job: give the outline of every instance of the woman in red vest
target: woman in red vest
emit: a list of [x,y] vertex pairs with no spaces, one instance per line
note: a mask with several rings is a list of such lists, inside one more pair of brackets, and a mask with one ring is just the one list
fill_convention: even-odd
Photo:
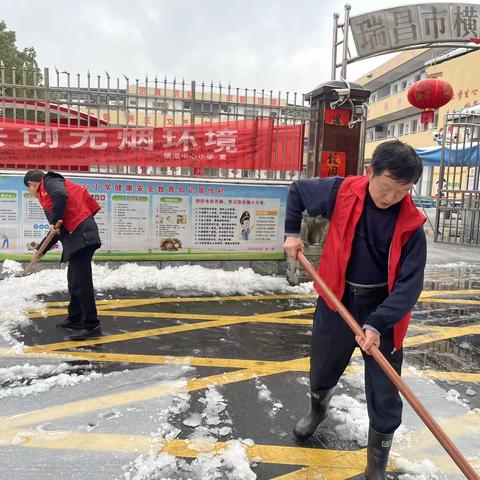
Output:
[[[45,174],[39,170],[29,170],[24,177],[24,183],[30,193],[38,198],[51,227],[57,234],[46,248],[44,254],[59,240],[63,246],[61,262],[68,262],[67,276],[68,290],[71,298],[68,307],[68,318],[64,321],[57,323],[57,327],[75,331],[69,337],[73,340],[83,340],[97,337],[102,334],[96,308],[92,276],[91,262],[94,253],[101,245],[98,229],[94,216],[101,207],[85,188],[65,178],[60,174],[52,172]],[[62,222],[60,228],[55,227],[60,220]],[[37,251],[36,257],[41,258]],[[36,248],[40,247],[45,239]]]
[[318,267],[319,274],[350,311],[364,329],[366,342],[355,336],[316,284],[319,295],[314,320],[311,343],[310,367],[311,411],[295,425],[294,434],[301,439],[309,438],[327,415],[327,408],[337,383],[348,364],[357,343],[361,348],[365,363],[365,391],[370,425],[368,434],[366,478],[370,480],[384,480],[394,431],[401,425],[402,403],[398,390],[368,353],[372,345],[376,345],[400,375],[403,358],[402,343],[407,330],[412,310],[423,288],[423,276],[426,260],[426,241],[423,226],[425,218],[414,205],[409,192],[422,174],[422,164],[414,149],[397,140],[382,143],[374,151],[371,164],[366,167],[367,176],[336,177],[299,180],[291,185],[288,196],[285,226],[286,238],[284,249],[290,258],[295,259],[298,251],[303,251],[304,245],[299,235],[302,215],[305,209],[310,216],[322,215],[330,220],[329,229]]

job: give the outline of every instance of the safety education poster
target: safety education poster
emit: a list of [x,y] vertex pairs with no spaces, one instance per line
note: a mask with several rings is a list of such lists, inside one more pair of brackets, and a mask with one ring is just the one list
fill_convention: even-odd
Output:
[[[282,253],[287,185],[263,185],[222,183],[131,180],[127,178],[72,176],[67,177],[88,189],[102,207],[95,217],[99,228],[103,252],[154,253],[198,253],[221,252],[256,253]],[[36,198],[27,192],[23,184],[23,175],[0,175],[0,253],[25,253],[32,249],[45,235],[49,227],[45,215]]]

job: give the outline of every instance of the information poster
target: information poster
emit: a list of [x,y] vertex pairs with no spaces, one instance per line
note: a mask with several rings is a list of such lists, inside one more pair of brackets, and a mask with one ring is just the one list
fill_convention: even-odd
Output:
[[207,248],[211,250],[232,251],[242,251],[271,252],[277,249],[278,226],[280,213],[280,200],[264,198],[248,199],[236,197],[221,199],[211,199],[199,197],[193,197],[193,222],[195,226],[192,242],[192,249],[198,250]]
[[[70,175],[69,179],[87,188],[102,207],[95,217],[99,228],[103,252],[153,253],[158,254],[226,252],[251,253],[283,253],[285,205],[288,185],[258,185],[252,184],[149,181],[135,180],[124,177],[111,178],[78,174]],[[43,211],[35,197],[26,192],[20,175],[0,175],[0,239],[3,251],[22,253],[27,252],[47,234],[49,226]]]
[[138,245],[146,245],[149,233],[149,197],[142,195],[119,195],[115,194],[111,196],[112,205],[110,249],[114,251],[126,251]]
[[153,199],[153,209],[152,237],[151,251],[174,252],[180,251],[186,247],[189,243],[189,226],[191,222],[188,197],[182,196],[155,196]]
[[1,252],[16,251],[18,247],[17,243],[18,241],[18,204],[19,206],[18,197],[18,192],[9,190],[0,190],[0,240]]

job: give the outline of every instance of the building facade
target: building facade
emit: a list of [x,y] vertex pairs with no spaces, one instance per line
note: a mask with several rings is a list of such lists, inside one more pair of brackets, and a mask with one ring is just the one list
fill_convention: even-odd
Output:
[[[397,138],[416,148],[438,146],[442,141],[444,118],[447,113],[471,108],[480,103],[480,50],[470,51],[466,49],[444,49],[417,49],[401,53],[355,81],[372,91],[369,101],[365,153],[365,160],[370,159],[376,146],[386,140]],[[414,83],[429,76],[438,76],[453,86],[454,96],[449,103],[436,111],[434,121],[426,130],[420,119],[421,111],[408,102],[407,93],[410,86]],[[439,167],[426,167],[424,173],[417,187],[420,196],[435,196],[439,172]],[[456,178],[452,178],[451,182],[458,183]]]

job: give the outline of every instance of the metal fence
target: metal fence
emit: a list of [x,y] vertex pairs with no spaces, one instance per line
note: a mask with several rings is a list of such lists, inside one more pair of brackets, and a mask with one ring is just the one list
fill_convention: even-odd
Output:
[[[228,85],[183,80],[151,79],[147,77],[133,80],[126,76],[113,79],[106,71],[104,75],[83,75],[45,68],[43,72],[10,68],[0,63],[0,120],[10,122],[49,126],[90,127],[156,127],[181,126],[264,118],[272,119],[275,127],[290,126],[303,126],[304,137],[308,137],[309,108],[305,94],[232,87]],[[287,142],[278,141],[274,154],[283,164],[281,170],[258,170],[202,169],[201,177],[259,180],[291,180],[300,176],[303,172],[289,171],[289,165],[295,154],[286,150]],[[199,175],[193,168],[186,168],[162,166],[140,167],[122,167],[105,165],[90,167],[91,172],[110,173],[151,174],[168,176],[191,177]],[[301,138],[302,145],[294,147],[304,151],[305,138]],[[277,128],[277,132],[287,136],[287,130]],[[78,170],[70,165],[66,170]]]
[[443,130],[443,140],[439,179],[437,185],[437,203],[435,229],[435,241],[440,242],[473,245],[480,245],[480,115],[460,112],[446,115]]

